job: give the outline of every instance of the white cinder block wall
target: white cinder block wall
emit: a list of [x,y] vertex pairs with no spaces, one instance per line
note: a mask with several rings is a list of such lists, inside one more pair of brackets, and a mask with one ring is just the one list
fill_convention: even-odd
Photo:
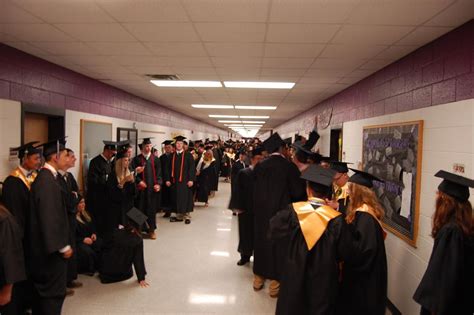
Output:
[[16,147],[20,145],[21,135],[20,127],[21,125],[21,108],[20,103],[13,101],[0,99],[0,181],[3,181],[9,174],[12,168],[16,166],[17,162],[15,161],[9,161],[9,149],[12,147]]

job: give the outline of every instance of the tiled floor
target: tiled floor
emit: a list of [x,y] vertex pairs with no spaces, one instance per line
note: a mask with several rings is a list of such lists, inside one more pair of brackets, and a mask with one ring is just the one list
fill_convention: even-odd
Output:
[[276,301],[268,296],[266,291],[254,292],[252,286],[252,272],[251,265],[240,267],[236,266],[239,256],[236,250],[238,241],[237,217],[233,217],[227,207],[230,191],[230,184],[221,182],[216,197],[210,200],[210,206],[207,208],[196,206],[191,224],[173,223],[158,216],[158,237],[157,241],[145,240],[145,257],[148,274],[146,279],[150,284],[150,288],[140,288],[135,278],[116,284],[101,284],[97,277],[80,276],[79,280],[84,283],[84,287],[77,289],[74,296],[66,299],[62,314],[83,314],[88,315],[101,314],[274,314]]

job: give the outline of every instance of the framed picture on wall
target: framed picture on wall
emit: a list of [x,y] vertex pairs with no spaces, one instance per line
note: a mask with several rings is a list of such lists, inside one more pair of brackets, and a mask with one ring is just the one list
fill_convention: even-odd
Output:
[[132,147],[132,157],[136,156],[137,155],[138,137],[138,130],[136,129],[128,128],[124,128],[118,127],[117,130],[117,141],[130,140],[130,143]]
[[416,247],[420,206],[420,195],[423,129],[423,120],[410,122],[363,127],[363,147],[362,152],[363,170],[385,180],[385,183],[374,182],[374,189],[385,211],[385,215],[382,221],[385,229],[393,233],[414,247]]

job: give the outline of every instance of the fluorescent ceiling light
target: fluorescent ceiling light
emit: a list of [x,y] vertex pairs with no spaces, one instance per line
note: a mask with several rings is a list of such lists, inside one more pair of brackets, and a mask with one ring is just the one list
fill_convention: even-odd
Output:
[[159,87],[222,87],[222,85],[220,81],[196,81],[176,80],[151,80],[150,82],[155,85]]
[[224,81],[224,86],[228,88],[252,88],[273,89],[291,89],[296,84],[292,82],[261,82],[239,81]]
[[267,116],[238,116],[242,119],[268,119],[271,117]]
[[[245,124],[246,123],[255,124],[253,123],[260,124],[264,124],[267,122],[263,121],[243,121],[241,122]],[[240,124],[240,121],[239,122]]]
[[262,127],[264,126],[260,124],[256,125],[252,125],[244,124],[244,127]]
[[242,123],[242,121],[238,120],[218,120],[219,123]]
[[214,118],[239,118],[239,116],[235,115],[209,115],[209,117]]
[[191,106],[195,108],[202,108],[219,109],[232,109],[235,107],[232,105],[216,105],[198,104],[192,104]]
[[239,105],[235,105],[235,109],[246,109],[263,110],[274,110],[278,107],[274,106],[255,106]]

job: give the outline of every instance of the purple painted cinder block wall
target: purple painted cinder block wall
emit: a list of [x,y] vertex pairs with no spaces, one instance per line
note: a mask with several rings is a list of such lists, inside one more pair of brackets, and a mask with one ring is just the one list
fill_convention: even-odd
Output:
[[345,122],[400,112],[435,105],[474,98],[474,19],[465,24],[424,46],[337,94],[276,128],[278,132],[284,134],[300,130],[305,121],[329,108],[333,108],[332,126]]
[[154,124],[182,129],[186,126],[192,126],[193,130],[214,134],[225,134],[225,131],[164,107],[160,105],[80,74],[23,52],[4,44],[0,43],[0,98],[14,100],[22,102],[48,106],[107,116],[129,120]]

